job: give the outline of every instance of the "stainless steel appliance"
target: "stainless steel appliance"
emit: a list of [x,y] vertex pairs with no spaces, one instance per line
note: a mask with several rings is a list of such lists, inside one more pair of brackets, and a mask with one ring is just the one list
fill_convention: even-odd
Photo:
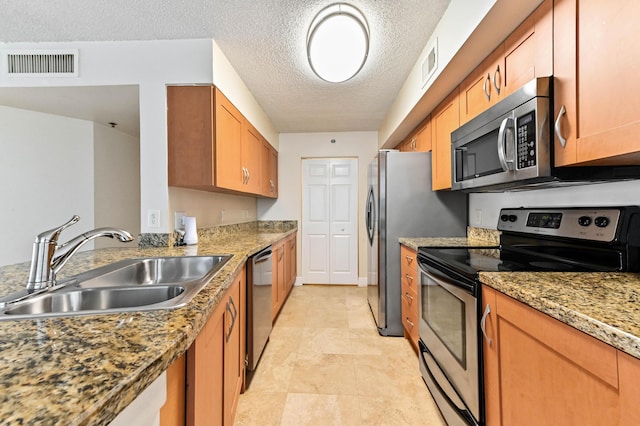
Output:
[[481,295],[478,271],[640,271],[640,207],[626,207],[576,208],[523,208],[502,210],[497,228],[502,231],[499,247],[421,247],[417,256],[420,270],[420,314],[419,331],[420,367],[423,378],[449,425],[480,425],[484,423],[481,316]]
[[246,357],[247,375],[247,385],[248,385],[256,368],[261,355],[270,335],[272,328],[272,250],[270,246],[251,257],[248,262],[247,287],[247,322],[246,343],[247,353]]
[[370,164],[368,171],[369,186],[365,219],[369,239],[368,252],[368,300],[380,334],[386,336],[402,336],[400,254],[399,237],[417,237],[462,236],[466,234],[467,212],[467,195],[460,193],[431,191],[431,153],[419,152],[381,151]]
[[603,166],[554,167],[553,77],[542,77],[533,80],[478,116],[451,133],[452,189],[479,192],[495,191],[533,186],[547,186],[570,185],[593,181],[600,181],[636,178],[640,177],[640,167],[632,165],[628,166]]

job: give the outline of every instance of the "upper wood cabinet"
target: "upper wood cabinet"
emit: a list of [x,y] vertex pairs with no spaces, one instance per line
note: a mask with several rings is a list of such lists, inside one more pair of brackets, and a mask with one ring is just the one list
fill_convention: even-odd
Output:
[[430,114],[409,134],[409,136],[394,148],[403,152],[428,152],[432,150]]
[[640,377],[640,361],[580,331],[490,288],[483,286],[482,291],[485,337],[483,338],[486,420],[487,425],[557,424],[570,425],[620,425],[637,424],[640,416],[635,388]]
[[545,0],[526,20],[522,22],[514,32],[506,38],[503,44],[504,60],[504,97],[512,93],[534,78],[553,75],[553,0]]
[[431,115],[432,141],[432,190],[450,189],[452,180],[451,165],[451,133],[458,128],[460,123],[459,116],[459,102],[458,89],[456,88],[440,105],[435,108]]
[[546,0],[477,67],[459,86],[460,96],[460,123],[464,124],[521,87],[536,77],[549,76],[553,74],[553,57],[552,53],[553,43],[553,0]]
[[640,2],[633,0],[621,0],[606,3],[574,0],[556,0],[554,8],[554,57],[556,133],[554,144],[556,166],[577,164],[594,165],[613,165],[640,164],[640,104],[640,80],[637,73],[640,68],[640,44],[636,42],[633,36],[638,33],[638,18],[640,14]]
[[467,122],[496,103],[505,96],[504,83],[504,45],[502,44],[477,67],[459,86],[460,98],[460,123],[461,125]]
[[261,178],[262,185],[261,194],[271,198],[278,198],[278,153],[263,137],[262,142],[262,149],[261,160],[262,164],[261,168],[262,172],[262,180]]
[[[261,156],[265,139],[224,95],[217,88],[210,86],[169,86],[167,90],[168,124],[168,185],[203,190],[229,192],[270,197],[277,197],[277,177],[269,175],[273,185],[263,184],[265,162]],[[275,167],[277,171],[277,153],[269,159],[276,162]],[[269,163],[269,170],[274,169],[273,165]]]

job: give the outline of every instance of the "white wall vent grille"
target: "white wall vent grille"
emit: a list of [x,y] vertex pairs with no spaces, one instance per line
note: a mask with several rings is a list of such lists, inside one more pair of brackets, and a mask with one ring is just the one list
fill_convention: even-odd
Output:
[[78,77],[78,50],[13,50],[4,52],[2,62],[3,73],[10,77],[16,78],[35,77]]
[[438,65],[438,60],[437,37],[433,43],[430,47],[426,56],[422,63],[422,87],[424,88],[425,85],[433,75],[437,69]]

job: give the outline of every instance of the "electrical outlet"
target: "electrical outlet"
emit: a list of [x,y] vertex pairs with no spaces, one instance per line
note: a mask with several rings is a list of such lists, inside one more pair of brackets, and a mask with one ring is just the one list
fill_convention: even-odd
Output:
[[478,226],[482,224],[482,210],[480,209],[475,209],[475,221],[474,225]]
[[160,226],[160,211],[158,210],[148,210],[148,226],[151,228],[159,228]]
[[177,211],[175,212],[174,213],[174,229],[177,230],[184,230],[185,228],[185,224],[184,219],[186,216],[186,212]]

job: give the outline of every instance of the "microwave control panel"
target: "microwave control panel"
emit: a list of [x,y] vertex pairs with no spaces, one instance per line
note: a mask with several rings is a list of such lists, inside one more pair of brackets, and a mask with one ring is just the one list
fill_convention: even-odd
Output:
[[536,128],[535,111],[531,111],[517,119],[516,136],[517,158],[517,169],[521,169],[537,165],[536,154],[535,138]]

